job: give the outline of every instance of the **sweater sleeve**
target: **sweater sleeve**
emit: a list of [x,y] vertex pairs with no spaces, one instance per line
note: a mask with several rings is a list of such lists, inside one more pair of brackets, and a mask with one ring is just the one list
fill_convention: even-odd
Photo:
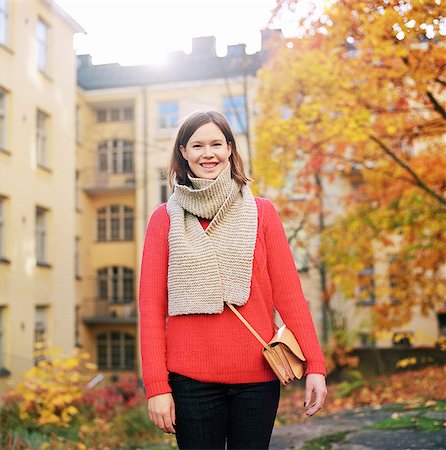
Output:
[[153,213],[147,226],[141,264],[139,295],[139,310],[140,346],[143,381],[146,391],[146,398],[171,391],[168,381],[168,373],[166,365],[166,334],[167,300],[168,242],[169,219],[165,205],[161,205]]
[[326,369],[323,354],[318,341],[310,311],[303,293],[300,281],[281,220],[271,201],[264,199],[265,241],[267,254],[268,270],[273,292],[273,299],[275,307],[288,327],[296,337],[306,358],[306,374],[315,373],[326,375]]

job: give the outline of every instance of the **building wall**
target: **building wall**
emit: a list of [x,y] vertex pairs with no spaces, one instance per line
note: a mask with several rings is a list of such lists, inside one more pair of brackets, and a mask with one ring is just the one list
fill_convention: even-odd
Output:
[[[7,243],[4,258],[0,264],[0,304],[3,308],[5,329],[1,337],[4,343],[3,365],[14,378],[33,365],[33,346],[37,316],[36,307],[46,307],[46,337],[48,346],[57,346],[68,354],[74,346],[74,187],[74,173],[75,161],[74,132],[76,77],[76,63],[72,42],[73,32],[82,30],[49,1],[30,1],[26,2],[10,2],[9,30],[10,37],[6,46],[0,46],[0,87],[8,92],[6,119],[7,139],[5,147],[0,152],[0,195],[5,197],[7,202],[5,239]],[[46,209],[46,257],[43,264],[38,264],[36,257],[36,207]],[[37,109],[46,114],[47,161],[44,166],[39,164],[36,155]],[[39,19],[48,26],[48,42],[47,67],[44,72],[38,68],[36,30]]]

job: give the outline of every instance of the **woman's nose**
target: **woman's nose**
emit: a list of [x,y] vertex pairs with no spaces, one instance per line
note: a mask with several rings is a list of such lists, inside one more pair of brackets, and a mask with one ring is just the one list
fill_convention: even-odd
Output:
[[208,145],[205,145],[204,148],[204,155],[208,156],[213,155],[213,151],[212,146]]

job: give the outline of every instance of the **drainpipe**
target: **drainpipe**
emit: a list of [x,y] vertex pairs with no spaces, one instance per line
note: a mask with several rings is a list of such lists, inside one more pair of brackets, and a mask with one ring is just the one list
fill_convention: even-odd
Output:
[[143,219],[143,236],[144,236],[147,223],[148,209],[148,144],[148,123],[147,98],[147,93],[146,86],[143,86],[142,90],[143,100],[142,98],[143,114],[143,140],[142,144],[143,150]]

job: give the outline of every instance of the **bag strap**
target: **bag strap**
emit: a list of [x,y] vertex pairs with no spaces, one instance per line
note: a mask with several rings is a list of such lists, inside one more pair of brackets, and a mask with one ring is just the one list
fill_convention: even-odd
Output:
[[262,345],[265,349],[269,349],[269,345],[267,343],[257,332],[249,323],[239,311],[232,304],[228,303],[225,304],[230,308],[230,309],[257,339]]

